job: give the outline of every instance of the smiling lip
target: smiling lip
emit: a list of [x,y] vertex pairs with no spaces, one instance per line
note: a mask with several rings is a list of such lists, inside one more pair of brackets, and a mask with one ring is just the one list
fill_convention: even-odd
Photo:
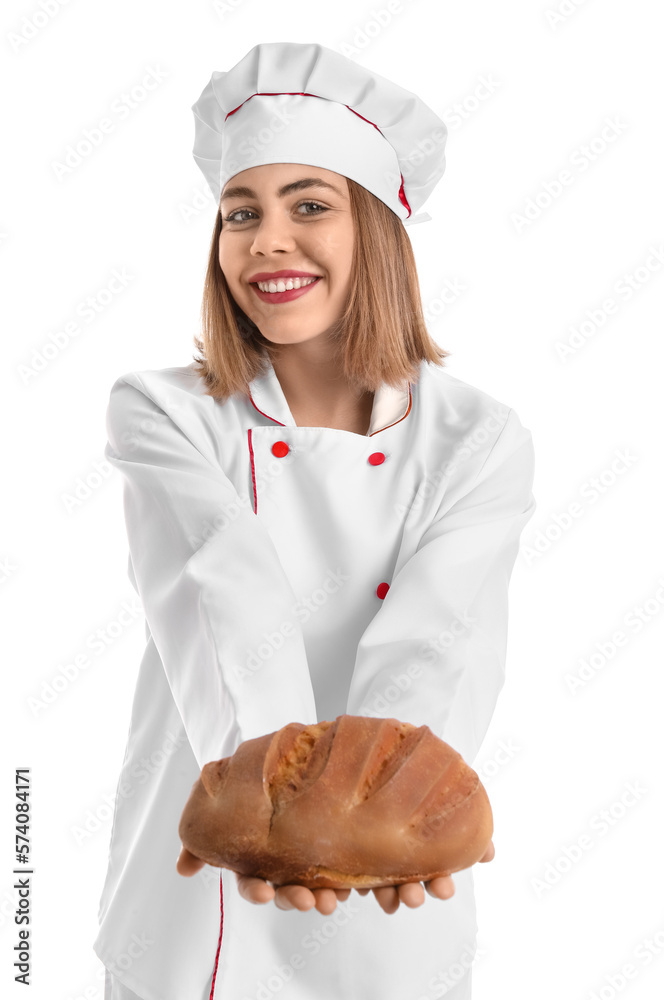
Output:
[[[273,293],[261,291],[256,283],[252,283],[251,286],[257,296],[263,301],[273,304],[278,304],[290,301],[300,297],[308,292],[317,286],[320,276],[308,275],[286,275],[286,277],[292,276],[297,277],[315,277],[318,279],[301,288],[288,290]],[[269,279],[260,278],[261,281]]]
[[286,269],[273,272],[262,272],[252,275],[248,282],[253,283],[260,281],[267,281],[276,279],[289,277],[293,278],[298,277],[319,277],[321,276],[308,272],[303,272],[296,270]]

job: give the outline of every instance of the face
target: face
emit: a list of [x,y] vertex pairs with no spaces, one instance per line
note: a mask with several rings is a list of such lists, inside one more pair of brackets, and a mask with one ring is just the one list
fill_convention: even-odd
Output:
[[[351,215],[347,180],[344,176],[322,168],[298,164],[279,163],[253,167],[237,173],[226,183],[221,199],[222,229],[219,240],[219,261],[234,300],[268,340],[280,344],[297,343],[324,336],[343,314],[350,287],[354,229]],[[293,274],[303,275],[300,289],[293,287]],[[263,284],[263,279],[273,281],[272,285]]]

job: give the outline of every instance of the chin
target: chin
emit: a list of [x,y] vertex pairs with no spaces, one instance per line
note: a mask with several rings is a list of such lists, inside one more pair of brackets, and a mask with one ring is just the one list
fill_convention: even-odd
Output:
[[267,330],[259,328],[261,333],[265,339],[270,341],[275,344],[290,344],[301,343],[314,339],[321,334],[317,331],[312,332],[311,327],[307,327],[303,329],[292,329]]

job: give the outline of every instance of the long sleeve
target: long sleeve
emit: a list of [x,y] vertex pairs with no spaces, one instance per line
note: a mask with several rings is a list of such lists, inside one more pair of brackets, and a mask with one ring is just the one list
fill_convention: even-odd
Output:
[[240,496],[218,463],[211,441],[215,429],[205,420],[201,400],[155,402],[138,373],[129,373],[114,382],[108,406],[106,459],[123,474],[124,508],[131,564],[130,576],[140,597],[147,622],[199,766],[234,752],[240,742],[273,731],[292,721],[316,722],[316,709],[302,633],[291,612],[296,600],[268,532],[254,513],[249,497]]
[[504,678],[507,639],[508,585],[519,548],[520,534],[537,506],[532,493],[534,458],[532,438],[511,409],[479,469],[469,465],[469,483],[451,484],[413,554],[397,569],[384,600],[359,642],[347,709],[348,713],[392,717],[419,725],[425,724],[472,763],[487,731]]

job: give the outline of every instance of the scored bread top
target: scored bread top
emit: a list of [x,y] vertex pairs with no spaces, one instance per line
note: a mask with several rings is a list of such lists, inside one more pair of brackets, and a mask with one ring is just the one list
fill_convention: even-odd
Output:
[[375,886],[428,879],[467,867],[482,857],[493,831],[491,807],[478,776],[452,747],[436,736],[427,725],[417,726],[394,719],[341,715],[334,720],[307,725],[292,722],[276,732],[243,742],[232,757],[205,764],[180,823],[180,837],[193,853],[213,864],[269,879],[276,884],[295,882],[312,887]]
[[434,736],[428,726],[417,726],[394,719],[377,719],[342,715],[335,720],[308,725],[293,723],[275,733],[266,753],[263,771],[263,785],[273,807],[273,818],[297,798],[308,794],[318,782],[333,792],[337,805],[348,813],[361,805],[369,817],[369,800],[377,797],[376,806],[384,804],[380,791],[389,785],[389,796],[399,796],[391,815],[403,827],[410,826],[414,830],[421,824],[443,819],[475,792],[480,779],[465,763],[457,752]]

